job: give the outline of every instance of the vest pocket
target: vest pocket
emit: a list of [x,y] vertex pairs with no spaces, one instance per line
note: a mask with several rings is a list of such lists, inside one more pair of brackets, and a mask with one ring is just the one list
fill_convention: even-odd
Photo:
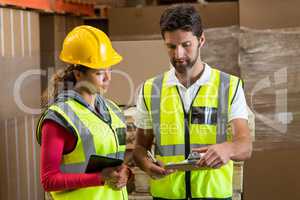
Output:
[[217,108],[209,107],[192,107],[191,114],[191,123],[194,124],[205,124],[212,125],[217,124]]
[[116,128],[116,132],[118,139],[119,145],[125,145],[126,143],[126,128]]

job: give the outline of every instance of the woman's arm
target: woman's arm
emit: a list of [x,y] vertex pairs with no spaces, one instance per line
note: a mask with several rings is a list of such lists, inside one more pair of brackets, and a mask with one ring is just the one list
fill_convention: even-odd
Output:
[[63,153],[72,150],[76,144],[76,138],[64,128],[58,124],[52,121],[48,120],[44,122],[42,129],[41,159],[41,169],[40,167],[41,182],[45,191],[53,191],[71,189],[93,186],[103,185],[104,181],[100,173],[93,173],[89,174],[81,173],[64,173],[60,171],[60,163],[62,159]]

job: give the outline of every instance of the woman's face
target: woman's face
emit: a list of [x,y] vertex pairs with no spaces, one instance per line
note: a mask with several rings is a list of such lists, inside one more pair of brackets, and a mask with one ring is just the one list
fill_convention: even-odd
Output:
[[76,70],[74,72],[77,81],[76,86],[77,87],[84,88],[88,90],[91,94],[98,93],[102,94],[104,93],[108,90],[111,79],[111,70],[109,69],[100,69],[102,70],[94,69],[88,69],[87,72],[83,73]]

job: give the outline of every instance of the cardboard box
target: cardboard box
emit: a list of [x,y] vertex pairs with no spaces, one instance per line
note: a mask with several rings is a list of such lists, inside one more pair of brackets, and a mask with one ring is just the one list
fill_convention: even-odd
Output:
[[110,87],[108,93],[105,95],[119,104],[124,105],[135,105],[135,100],[142,85],[145,80],[161,73],[168,70],[169,64],[169,60],[165,49],[161,40],[150,40],[148,41],[114,41],[113,46],[119,54],[123,56],[123,61],[119,64],[112,68],[112,79]]
[[48,75],[42,77],[42,92],[47,88],[49,80],[56,69],[61,67],[65,67],[66,64],[59,60],[59,55],[62,47],[63,41],[69,31],[70,31],[75,27],[83,24],[83,20],[81,17],[65,15],[57,15],[45,13],[40,13],[40,28],[41,32],[40,36],[41,40],[41,48],[40,52],[41,58],[41,69],[46,70]]
[[0,121],[0,129],[2,130],[0,133],[0,176],[2,180],[2,184],[0,186],[0,199],[11,199],[34,200],[38,200],[43,199],[43,191],[41,187],[39,173],[39,164],[40,148],[36,141],[35,132],[37,118],[31,115],[27,115],[22,117],[17,117]]
[[240,193],[233,193],[232,200],[241,200],[242,198],[242,194]]
[[258,29],[271,29],[291,27],[300,27],[300,20],[299,22],[300,14],[299,10],[300,6],[300,1],[296,0],[290,0],[286,1],[278,0],[239,0],[240,18],[240,24],[242,27],[246,27]]
[[[277,143],[277,147],[272,149],[266,150],[262,150],[264,149],[254,151],[251,159],[245,162],[244,175],[244,189],[243,200],[263,200],[270,199],[274,200],[291,199],[300,199],[300,194],[299,190],[300,186],[298,173],[299,174],[300,163],[299,158],[300,151],[300,147],[299,142],[297,145],[288,143],[284,144]],[[265,145],[269,145],[266,141]]]
[[0,174],[2,181],[0,188],[0,199],[13,199],[38,200],[43,198],[42,190],[39,181],[39,150],[35,138],[35,127],[36,119],[31,114],[31,109],[38,109],[40,105],[40,97],[41,93],[40,84],[41,84],[39,71],[40,67],[39,16],[37,12],[20,10],[5,8],[0,8],[1,30],[0,44],[1,52],[0,67],[1,65],[0,89],[2,93],[0,104]]
[[[162,13],[168,6],[146,6],[148,7],[132,8],[113,8],[109,9],[108,15],[109,23],[109,32],[111,37],[126,37],[134,35],[137,36],[156,35],[160,35],[159,25],[160,17]],[[218,27],[223,27],[235,25],[239,25],[238,6],[238,2],[225,2],[221,3],[209,3],[204,5],[200,4],[194,4],[200,12],[203,22],[205,28]]]
[[233,189],[234,193],[242,193],[243,191],[243,171],[244,163],[242,162],[234,162],[233,179]]
[[148,193],[133,193],[129,195],[128,198],[130,200],[153,200],[153,197]]
[[33,109],[38,109],[40,104],[40,75],[38,71],[40,68],[40,60],[39,25],[39,20],[38,13],[34,12],[24,11],[12,9],[0,8],[1,19],[3,19],[1,26],[1,55],[0,64],[1,68],[0,83],[0,89],[2,92],[2,97],[0,103],[0,120],[8,119],[17,116],[21,116],[29,113]]
[[136,167],[136,168],[133,169],[133,172],[135,176],[135,192],[146,193],[148,193],[150,188],[149,189],[149,184],[150,178],[145,172],[140,169]]

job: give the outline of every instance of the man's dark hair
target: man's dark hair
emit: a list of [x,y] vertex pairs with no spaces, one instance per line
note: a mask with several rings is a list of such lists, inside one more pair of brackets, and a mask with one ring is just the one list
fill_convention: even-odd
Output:
[[195,37],[196,35],[199,39],[202,34],[203,30],[202,25],[201,18],[198,12],[193,5],[189,4],[176,4],[178,5],[173,5],[166,9],[163,13],[160,19],[160,27],[162,36],[164,39],[164,33],[167,31],[171,31],[169,32],[175,31],[180,29],[186,31],[191,31]]

